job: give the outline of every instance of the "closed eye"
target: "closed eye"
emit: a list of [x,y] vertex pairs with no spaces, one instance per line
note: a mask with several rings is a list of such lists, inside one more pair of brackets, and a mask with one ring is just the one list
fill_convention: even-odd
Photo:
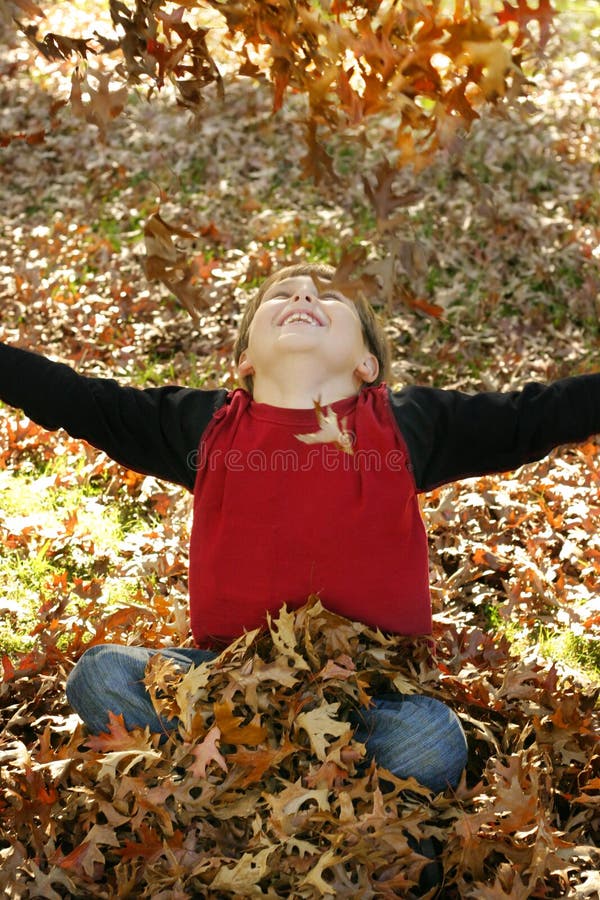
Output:
[[285,299],[289,299],[293,293],[289,292],[280,291],[272,294],[268,294],[263,298],[263,302],[273,300]]
[[333,291],[329,291],[321,295],[321,300],[334,300],[345,303],[347,305],[351,308],[355,308],[355,305],[351,299],[340,293]]

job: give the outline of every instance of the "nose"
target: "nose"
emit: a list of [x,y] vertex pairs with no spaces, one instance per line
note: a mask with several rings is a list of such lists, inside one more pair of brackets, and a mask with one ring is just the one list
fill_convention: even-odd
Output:
[[315,300],[314,296],[307,292],[296,292],[292,298],[293,302],[305,299],[309,304]]

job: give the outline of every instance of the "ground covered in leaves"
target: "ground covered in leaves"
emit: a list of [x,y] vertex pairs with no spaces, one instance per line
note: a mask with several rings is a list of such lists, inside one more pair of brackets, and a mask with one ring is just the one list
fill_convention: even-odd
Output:
[[[443,897],[595,897],[600,889],[600,761],[598,725],[600,543],[598,533],[600,471],[597,440],[563,449],[519,472],[443,487],[423,498],[430,539],[435,653],[334,617],[313,600],[301,611],[282,613],[265,634],[247,636],[204,670],[181,678],[160,665],[148,673],[149,683],[162,685],[183,723],[166,744],[113,724],[110,735],[90,740],[64,700],[64,679],[85,646],[105,641],[166,646],[189,641],[186,607],[189,500],[178,489],[124,470],[60,432],[50,436],[18,413],[1,408],[0,511],[3,679],[0,686],[0,885],[8,897],[399,897],[421,894],[419,840],[433,838],[444,872]],[[250,81],[226,85],[226,100],[207,97],[204,118],[193,127],[168,101],[136,99],[100,142],[95,128],[77,121],[54,101],[68,95],[68,65],[42,65],[23,42],[6,36],[0,64],[0,133],[15,135],[0,151],[0,338],[49,354],[84,371],[142,385],[176,382],[208,387],[233,384],[230,347],[247,291],[276,266],[293,259],[332,260],[346,247],[362,245],[385,287],[381,304],[394,345],[394,382],[497,390],[598,368],[600,78],[597,17],[581,28],[566,16],[551,56],[534,79],[529,100],[499,118],[476,122],[465,144],[417,175],[406,169],[392,177],[385,163],[394,123],[377,122],[369,145],[338,136],[330,140],[331,170],[317,186],[302,177],[304,124],[300,98],[271,118],[269,95]],[[380,690],[424,691],[449,702],[462,718],[470,744],[470,764],[458,790],[433,797],[416,783],[400,782],[365,761],[347,723],[347,711]],[[194,266],[198,326],[171,296],[144,276],[144,226],[160,204],[162,218],[197,237],[178,235],[178,248]],[[96,24],[91,4],[80,4],[84,30]],[[66,4],[53,5],[58,32]]]

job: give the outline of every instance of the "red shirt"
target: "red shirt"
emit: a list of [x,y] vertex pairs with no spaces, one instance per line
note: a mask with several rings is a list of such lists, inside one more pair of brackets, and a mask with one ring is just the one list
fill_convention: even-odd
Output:
[[295,435],[319,430],[315,411],[280,408],[254,402],[247,392],[236,389],[213,417],[201,440],[194,496],[194,514],[190,550],[190,604],[192,632],[199,647],[208,647],[224,643],[266,622],[266,611],[275,612],[285,603],[292,609],[303,605],[311,594],[317,594],[326,607],[342,615],[394,633],[423,634],[431,632],[431,609],[428,580],[428,547],[406,446],[391,409],[387,387],[364,388],[359,394],[328,406],[353,436],[352,456],[333,443],[304,444]]

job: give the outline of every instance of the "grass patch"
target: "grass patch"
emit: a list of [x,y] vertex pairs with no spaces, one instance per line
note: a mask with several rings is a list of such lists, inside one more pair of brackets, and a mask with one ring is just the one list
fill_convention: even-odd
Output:
[[216,373],[222,368],[222,360],[216,353],[209,356],[199,356],[192,354],[181,356],[175,361],[173,355],[172,348],[167,348],[163,351],[151,353],[146,359],[137,358],[135,367],[128,376],[127,383],[137,387],[161,386],[175,384],[195,389],[212,388]]
[[564,664],[575,671],[579,677],[583,676],[587,679],[600,682],[600,641],[596,639],[577,634],[571,630],[559,631],[561,632],[541,633],[539,644],[541,655],[546,658]]
[[520,656],[528,655],[535,649],[540,657],[563,666],[570,670],[582,681],[600,683],[600,641],[596,638],[578,634],[569,627],[562,628],[552,627],[539,623],[526,631],[518,621],[506,621],[501,615],[498,605],[494,603],[485,603],[482,608],[486,631],[502,636],[508,640],[513,654]]
[[67,464],[59,457],[56,463],[46,466],[43,474],[36,470],[23,472],[0,471],[0,504],[3,514],[0,524],[0,535],[4,548],[0,560],[0,651],[11,655],[29,648],[32,641],[30,633],[37,621],[39,609],[47,596],[54,591],[57,580],[65,578],[68,592],[73,592],[74,604],[80,603],[76,592],[81,582],[102,579],[102,591],[99,602],[116,607],[130,601],[139,588],[138,579],[122,575],[120,555],[123,542],[127,536],[148,530],[150,518],[143,506],[125,497],[121,500],[105,498],[98,483],[83,480],[80,486],[61,486],[60,477]]

